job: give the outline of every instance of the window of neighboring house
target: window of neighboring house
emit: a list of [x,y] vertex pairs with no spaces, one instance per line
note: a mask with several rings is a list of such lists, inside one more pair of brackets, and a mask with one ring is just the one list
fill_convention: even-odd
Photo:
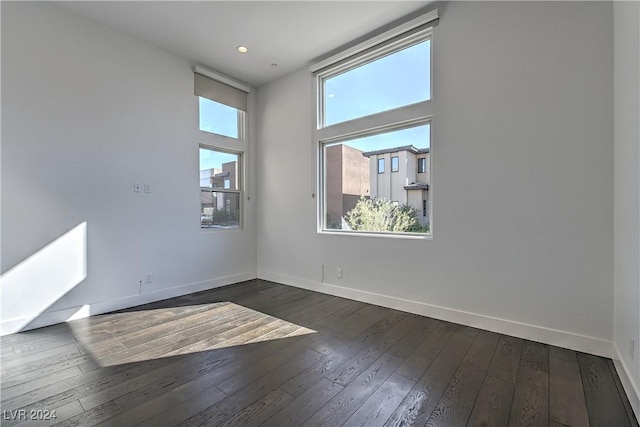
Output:
[[246,127],[248,110],[248,95],[250,88],[211,71],[196,67],[194,74],[194,95],[198,97],[200,138],[199,145],[200,205],[200,223],[202,229],[242,229],[243,207],[243,176],[245,153],[248,147]]
[[427,159],[425,158],[419,158],[418,161],[418,173],[426,173],[427,163]]
[[385,172],[385,159],[383,158],[379,158],[377,161],[378,166],[377,169],[377,173],[380,174],[384,174]]
[[241,226],[241,203],[242,199],[241,174],[241,166],[242,154],[222,151],[205,146],[201,146],[199,150],[200,188],[200,202],[201,228],[236,229]]
[[[400,173],[399,157],[415,158],[423,154],[426,169],[430,151],[433,108],[431,89],[431,72],[432,30],[437,18],[437,10],[409,22],[416,25],[403,32],[391,30],[373,38],[380,43],[356,45],[311,67],[316,87],[317,122],[314,138],[319,158],[319,170],[318,231],[387,234],[411,234],[424,236],[430,232],[429,199],[429,176],[419,176],[414,166],[404,168]],[[385,156],[392,156],[390,171],[404,175],[392,180],[385,174]]]

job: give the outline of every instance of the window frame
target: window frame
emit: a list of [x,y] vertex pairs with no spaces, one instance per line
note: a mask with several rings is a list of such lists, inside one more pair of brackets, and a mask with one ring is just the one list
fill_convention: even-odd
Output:
[[385,158],[383,157],[378,157],[377,160],[377,173],[380,174],[384,174],[385,172]]
[[[397,156],[391,156],[391,162],[390,160],[391,166],[391,173],[395,173],[399,172],[399,156],[395,155]],[[395,160],[395,168],[394,165],[394,158]]]
[[[429,233],[395,232],[377,232],[329,229],[326,222],[326,177],[324,153],[326,145],[359,137],[378,134],[428,123],[430,134],[433,134],[434,99],[433,72],[434,43],[433,28],[437,21],[423,24],[386,40],[361,52],[319,69],[312,66],[313,78],[313,107],[316,112],[313,129],[314,188],[313,196],[317,195],[317,233],[323,234],[431,239],[433,235],[433,211],[432,207],[433,194],[430,188],[428,215]],[[430,99],[385,111],[325,126],[324,81],[329,78],[426,40],[430,40]],[[433,156],[433,141],[430,137],[429,157],[427,161],[431,163]],[[428,167],[429,180],[431,184],[431,167]]]
[[[418,163],[417,168],[417,173],[427,173],[427,159],[424,157],[417,159]],[[424,165],[424,167],[421,171],[421,166]]]

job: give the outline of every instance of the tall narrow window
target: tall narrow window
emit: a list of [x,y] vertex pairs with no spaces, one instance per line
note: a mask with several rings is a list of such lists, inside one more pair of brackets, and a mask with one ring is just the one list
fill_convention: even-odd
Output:
[[246,128],[249,102],[248,95],[251,88],[240,83],[201,67],[196,67],[194,71],[194,94],[197,98],[199,111],[199,148],[200,225],[201,229],[241,229],[243,220],[243,184],[245,155],[248,145]]
[[418,173],[426,173],[427,167],[426,168],[427,160],[425,157],[421,157],[423,158],[418,158]]
[[399,170],[399,158],[398,156],[394,156],[392,157],[391,158],[391,172],[398,172]]
[[[433,108],[431,88],[431,70],[432,28],[437,18],[437,10],[424,17],[424,22],[399,34],[391,30],[378,37],[379,44],[363,44],[347,49],[352,55],[337,53],[335,63],[325,59],[311,69],[315,72],[317,116],[317,126],[314,130],[315,142],[318,146],[320,171],[319,176],[318,230],[332,232],[424,235],[430,232],[430,175],[425,173],[430,159]],[[390,167],[391,174],[386,174],[386,167]]]

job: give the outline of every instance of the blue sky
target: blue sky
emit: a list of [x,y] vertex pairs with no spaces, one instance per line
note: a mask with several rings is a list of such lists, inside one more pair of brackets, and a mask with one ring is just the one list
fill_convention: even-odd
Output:
[[[325,80],[324,100],[325,104],[325,124],[330,125],[403,106],[431,99],[430,76],[430,39],[354,69]],[[365,151],[370,151],[399,146],[412,145],[418,148],[430,148],[430,124],[419,126],[341,142],[344,144]],[[397,76],[392,79],[387,77],[392,75]]]
[[[431,99],[430,86],[430,39],[417,44],[379,59],[325,80],[324,100],[325,104],[325,125],[329,125],[375,113]],[[391,80],[388,76],[395,76]]]
[[199,116],[200,130],[227,136],[234,138],[238,138],[238,128],[237,124],[238,110],[232,107],[201,97],[199,97]]

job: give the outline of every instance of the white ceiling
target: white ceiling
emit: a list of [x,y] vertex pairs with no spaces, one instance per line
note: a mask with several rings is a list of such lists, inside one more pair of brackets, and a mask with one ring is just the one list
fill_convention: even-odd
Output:
[[[64,1],[56,4],[148,42],[191,61],[211,68],[257,87],[300,68],[315,58],[408,14],[427,6],[432,1],[131,1]],[[238,54],[235,46],[247,45],[250,53]]]

